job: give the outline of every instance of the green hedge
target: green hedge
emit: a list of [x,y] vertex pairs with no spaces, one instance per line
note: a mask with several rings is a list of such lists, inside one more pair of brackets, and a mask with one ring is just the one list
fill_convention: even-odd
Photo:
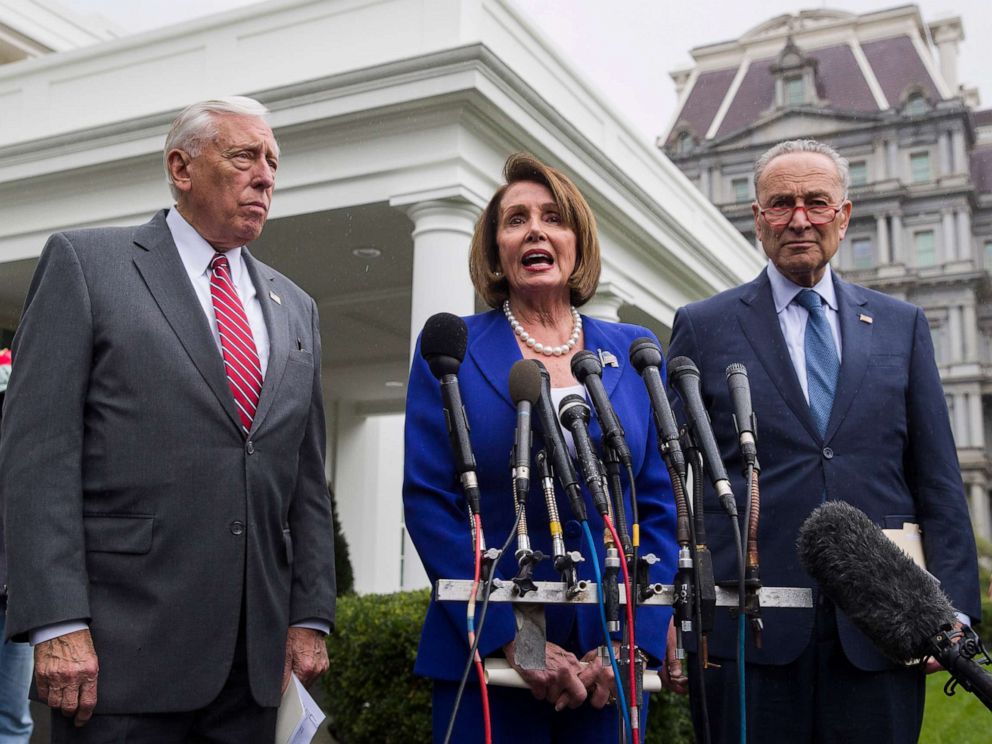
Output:
[[[431,693],[430,680],[414,676],[412,670],[423,620],[429,600],[429,591],[423,590],[383,595],[342,596],[338,598],[336,630],[327,640],[331,672],[324,679],[325,705],[331,733],[340,744],[431,744]],[[652,698],[645,741],[669,744],[687,744],[693,741],[687,699],[665,693]]]

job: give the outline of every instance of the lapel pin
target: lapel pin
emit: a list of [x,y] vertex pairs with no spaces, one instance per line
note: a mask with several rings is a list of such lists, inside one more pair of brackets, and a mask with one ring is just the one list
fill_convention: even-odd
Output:
[[275,292],[270,290],[269,295],[272,300],[277,303],[281,305],[281,298]]
[[605,367],[607,366],[618,367],[618,361],[614,354],[608,351],[597,349],[597,353],[599,357],[602,366]]
[[859,320],[864,323],[869,324],[869,325],[873,323],[873,319],[871,316],[861,313],[863,314],[859,314]]

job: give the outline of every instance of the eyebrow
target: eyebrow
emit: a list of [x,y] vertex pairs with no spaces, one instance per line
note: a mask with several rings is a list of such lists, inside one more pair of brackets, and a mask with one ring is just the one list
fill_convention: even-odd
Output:
[[[528,209],[526,205],[519,203],[511,204],[501,209],[501,214],[504,214],[513,210],[520,209]],[[542,211],[560,211],[561,208],[554,202],[548,202],[539,205]]]

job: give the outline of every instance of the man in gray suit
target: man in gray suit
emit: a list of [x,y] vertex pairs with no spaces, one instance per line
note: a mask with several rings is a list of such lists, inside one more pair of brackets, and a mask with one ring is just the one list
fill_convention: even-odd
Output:
[[166,140],[165,165],[176,204],[142,226],[72,231],[50,237],[32,281],[12,352],[17,363],[8,388],[0,450],[0,493],[4,499],[9,570],[8,637],[31,639],[35,651],[37,695],[52,708],[53,741],[272,742],[276,707],[292,671],[306,684],[328,668],[323,636],[333,625],[335,597],[330,503],[323,470],[325,441],[317,310],[314,301],[285,277],[251,257],[245,245],[261,233],[272,197],[279,152],[263,106],[248,98],[229,98],[195,104],[179,114]]

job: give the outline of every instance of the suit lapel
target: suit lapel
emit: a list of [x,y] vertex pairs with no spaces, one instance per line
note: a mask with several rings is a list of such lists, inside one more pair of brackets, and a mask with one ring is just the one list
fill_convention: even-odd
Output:
[[788,406],[815,440],[820,438],[804,395],[783,336],[775,308],[766,269],[750,286],[749,291],[741,296],[742,305],[737,317],[743,332],[754,352],[753,357],[758,360]]
[[825,438],[827,442],[835,433],[858,391],[866,372],[871,351],[873,324],[861,321],[860,316],[868,309],[867,296],[861,289],[835,277],[834,284],[837,296],[842,346],[842,358],[837,387]]
[[136,232],[134,242],[137,247],[133,260],[153,298],[198,370],[235,426],[240,429],[240,421],[223,366],[223,361],[200,304],[188,277],[165,221],[166,212],[162,211]]
[[483,376],[489,383],[497,394],[507,402],[511,407],[515,407],[509,395],[508,380],[511,366],[522,357],[510,327],[501,313],[494,311],[483,317],[476,332],[469,337],[468,353],[473,359]]
[[258,430],[265,416],[270,409],[285,370],[291,348],[288,315],[283,305],[272,300],[270,293],[275,277],[274,273],[266,266],[256,261],[249,253],[247,248],[242,248],[242,255],[251,280],[254,284],[268,333],[270,347],[266,373],[252,426],[253,433]]

